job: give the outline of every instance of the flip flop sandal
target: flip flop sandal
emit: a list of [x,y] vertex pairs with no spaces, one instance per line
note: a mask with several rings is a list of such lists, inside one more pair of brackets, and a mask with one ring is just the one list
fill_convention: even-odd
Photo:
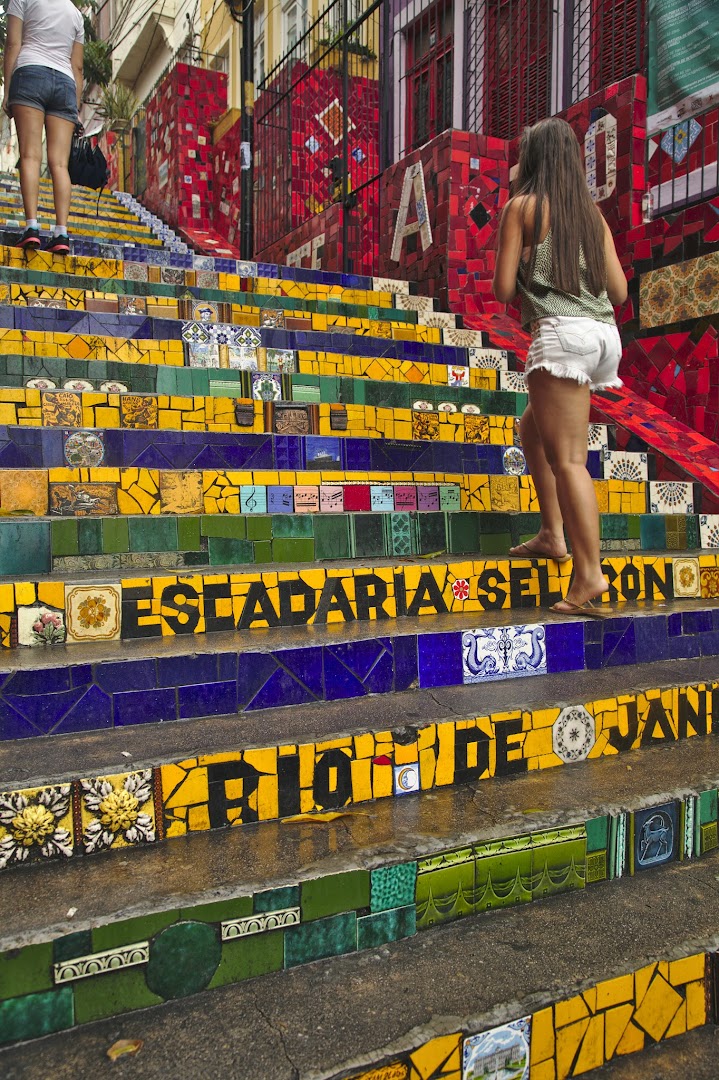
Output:
[[561,557],[555,557],[543,552],[531,548],[525,543],[521,543],[514,548],[508,553],[510,557],[544,558],[559,564],[563,564],[571,560],[571,555],[568,554]]
[[588,601],[581,605],[575,604],[567,600],[559,601],[566,605],[570,610],[563,610],[558,607],[558,604],[551,605],[549,610],[555,613],[565,615],[576,614],[597,619],[607,619],[613,617],[615,613],[611,611],[606,612],[594,607],[590,601]]

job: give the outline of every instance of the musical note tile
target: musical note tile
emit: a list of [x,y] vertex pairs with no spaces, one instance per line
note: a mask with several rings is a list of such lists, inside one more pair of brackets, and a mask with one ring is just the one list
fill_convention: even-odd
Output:
[[439,491],[440,509],[444,511],[459,511],[461,508],[460,493],[460,489],[458,485],[439,485]]
[[438,487],[433,485],[427,485],[425,486],[418,486],[417,490],[418,502],[418,510],[423,511],[435,511],[440,509],[439,492]]
[[282,486],[275,485],[267,487],[267,513],[292,513],[294,508],[294,489],[290,486]]
[[242,514],[263,514],[267,512],[267,489],[265,486],[245,485],[240,486],[240,502]]
[[394,491],[394,506],[397,511],[413,512],[417,510],[417,487],[413,485],[396,485]]
[[343,489],[341,485],[322,484],[320,488],[320,511],[342,513],[344,509]]
[[370,489],[371,507],[371,511],[394,511],[395,507],[394,493],[392,485],[372,485]]
[[294,491],[295,513],[312,513],[319,512],[320,508],[320,501],[319,488],[315,486],[295,486]]

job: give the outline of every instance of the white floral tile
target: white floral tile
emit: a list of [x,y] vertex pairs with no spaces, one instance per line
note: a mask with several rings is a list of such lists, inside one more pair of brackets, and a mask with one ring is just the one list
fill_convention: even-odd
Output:
[[595,450],[604,451],[608,450],[609,445],[608,432],[608,426],[599,424],[590,424],[588,435],[588,450]]
[[517,393],[527,393],[526,379],[524,374],[520,372],[504,370],[499,370],[499,390]]
[[154,842],[156,838],[156,830],[152,768],[136,772],[80,780],[81,803],[82,845],[86,854],[112,848],[134,846]]
[[398,310],[411,310],[416,311],[422,315],[431,315],[434,311],[434,302],[432,298],[421,296],[411,296],[407,294],[396,294],[395,299],[395,305]]
[[693,487],[691,483],[667,481],[649,481],[650,512],[660,514],[694,514]]
[[702,549],[710,549],[719,548],[719,515],[700,515],[699,519],[700,533],[700,541]]
[[387,278],[373,278],[373,291],[380,292],[387,292],[396,295],[409,295],[410,287],[409,282]]
[[475,368],[502,370],[507,370],[508,366],[508,354],[507,350],[503,350],[486,348],[469,348],[469,366]]
[[596,739],[594,719],[584,706],[574,706],[565,707],[554,722],[552,731],[553,747],[554,752],[564,763],[571,763],[585,760],[595,743]]
[[619,450],[605,450],[603,456],[604,479],[608,479],[632,482],[646,482],[648,478],[648,461],[646,453],[635,453]]
[[462,637],[463,659],[463,683],[470,684],[493,680],[544,674],[547,670],[545,628],[541,624],[483,628],[464,631]]
[[18,645],[33,647],[64,644],[66,637],[65,615],[64,611],[39,604],[18,607],[17,613],[18,623]]
[[[701,582],[699,561],[695,558],[677,558],[672,560],[674,595],[681,597],[699,597],[701,593]],[[719,534],[716,541],[719,547]]]
[[446,329],[456,329],[456,316],[446,312],[434,312],[433,314],[425,315],[423,319],[423,325],[427,327]]
[[103,585],[101,586],[67,586],[66,597],[67,642],[104,641],[117,640],[120,636],[121,612],[121,585]]
[[443,331],[443,337],[445,345],[466,348],[482,347],[484,339],[481,331],[461,328],[459,329],[447,329]]
[[20,863],[56,857],[72,857],[74,849],[74,834],[71,784],[0,793],[0,869]]

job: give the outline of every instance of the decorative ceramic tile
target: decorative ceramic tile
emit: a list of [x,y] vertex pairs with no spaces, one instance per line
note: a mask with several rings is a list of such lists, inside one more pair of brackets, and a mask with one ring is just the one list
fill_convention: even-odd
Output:
[[423,317],[423,325],[433,328],[448,329],[456,329],[456,316],[446,312],[434,312]]
[[463,658],[463,683],[468,684],[492,680],[534,675],[546,673],[546,653],[545,628],[541,625],[521,625],[517,626],[482,628],[465,631],[462,636]]
[[55,390],[57,385],[54,381],[46,378],[39,377],[37,378],[32,378],[26,381],[24,385],[29,389],[35,389],[43,391],[46,390]]
[[191,317],[193,321],[204,324],[211,323],[219,323],[219,306],[218,302],[198,301],[193,304]]
[[242,346],[246,344],[247,338],[243,331],[248,328],[242,327],[236,327],[231,324],[221,323],[204,324],[208,332],[210,341],[215,344],[226,347],[239,345]]
[[[215,290],[219,288],[219,272],[212,270],[196,270],[196,283],[198,288],[205,289]],[[180,284],[185,283],[180,281]]]
[[481,409],[478,405],[471,403],[466,403],[461,406],[461,410],[460,410],[462,414],[476,416],[481,414]]
[[142,395],[124,394],[120,400],[121,416],[121,427],[128,429],[156,429],[158,425],[158,402],[157,397],[150,395]]
[[[672,561],[674,592],[675,596],[688,597],[697,597],[701,595],[700,580],[700,567],[698,559],[692,558],[679,558]],[[719,547],[719,535],[717,538]]]
[[31,297],[28,302],[28,307],[33,308],[41,308],[59,310],[63,310],[67,309],[67,300],[49,298],[35,297]]
[[144,941],[76,958],[53,965],[53,977],[55,985],[61,985],[88,977],[146,964],[149,960],[150,942]]
[[477,368],[501,370],[507,370],[508,362],[508,352],[504,350],[476,348],[469,348],[469,366],[472,368]]
[[108,381],[100,384],[99,389],[102,393],[123,394],[128,392],[128,388],[126,385],[116,381]]
[[189,366],[195,368],[219,368],[220,364],[219,359],[219,346],[215,343],[207,343],[203,344],[188,344],[189,360]]
[[123,273],[125,278],[132,281],[148,282],[148,266],[143,263],[134,263],[125,261],[123,265]]
[[283,309],[274,309],[262,308],[260,316],[260,323],[261,327],[276,328],[285,328],[285,314]]
[[242,918],[221,922],[221,937],[223,941],[229,941],[262,933],[273,930],[279,930],[292,925],[299,925],[301,921],[301,912],[299,906],[275,911],[266,912]]
[[121,611],[121,585],[77,586],[73,585],[66,588],[65,607],[68,642],[98,641],[115,640],[120,637]]
[[311,430],[310,407],[299,403],[275,405],[273,415],[273,429],[276,434],[283,435],[309,435]]
[[523,452],[519,447],[513,446],[506,449],[503,454],[502,461],[505,474],[518,476],[522,475],[526,472],[527,466],[525,457]]
[[435,412],[427,412],[414,410],[412,416],[412,428],[413,438],[419,440],[434,441],[439,439],[440,432],[439,421],[439,415]]
[[[408,295],[397,295],[395,301],[396,306],[398,310],[412,310],[418,312],[421,318],[428,317],[434,312],[434,302],[431,297]],[[431,243],[431,231],[430,233],[430,245]],[[399,215],[397,221],[399,224]]]
[[61,516],[107,516],[117,514],[117,496],[116,485],[111,483],[50,483],[49,488],[49,514]]
[[259,330],[253,327],[247,326],[232,327],[233,331],[234,344],[250,348],[259,348],[262,342],[262,336]]
[[270,349],[266,349],[266,368],[267,372],[283,373],[290,374],[295,373],[297,369],[296,356],[294,350]]
[[606,425],[596,424],[590,424],[588,434],[588,451],[595,450],[604,451],[608,449],[608,429]]
[[146,298],[132,295],[118,295],[118,308],[119,314],[134,315],[145,315],[147,308],[147,302]]
[[42,392],[41,401],[43,427],[80,427],[82,423],[82,399],[79,394],[63,391]]
[[0,794],[0,869],[37,859],[57,857],[72,857],[74,849],[72,802],[72,789],[70,784]]
[[719,515],[700,515],[699,519],[700,531],[700,538],[701,547],[705,549],[710,549],[719,548]]
[[84,392],[91,392],[94,388],[91,381],[84,379],[68,379],[63,384],[63,390],[81,393]]
[[488,444],[490,441],[490,421],[488,416],[465,413],[464,429],[465,435],[465,442],[476,444]]
[[254,372],[252,375],[252,395],[254,399],[263,401],[276,402],[282,400],[282,386],[281,375],[277,373]]
[[482,331],[467,329],[446,329],[443,333],[444,343],[451,346],[463,348],[478,348],[482,347],[484,340]]
[[413,402],[413,410],[421,412],[430,412],[434,411],[435,407],[431,402],[425,399],[418,399]]
[[71,467],[91,468],[101,466],[105,455],[105,431],[73,431],[75,432],[64,432],[63,443],[64,458],[67,465]]
[[198,472],[184,471],[161,471],[159,485],[161,513],[166,514],[179,514],[202,513],[204,508],[202,486],[202,474]]
[[153,783],[153,769],[123,774],[80,780],[81,798],[82,842],[85,855],[108,849],[140,845],[155,842],[156,834]]
[[648,478],[648,459],[646,453],[629,453],[624,451],[610,450],[605,450],[603,456],[604,478],[608,479],[633,482],[646,482]]
[[66,639],[66,632],[64,611],[39,604],[19,606],[17,610],[18,630],[18,642],[20,646],[36,647],[48,645],[59,645],[64,643]]
[[463,1049],[463,1067],[462,1080],[528,1080],[530,1073],[530,1044],[532,1016],[513,1021],[487,1031],[465,1038]]
[[394,795],[402,795],[420,791],[420,776],[419,763],[408,763],[410,764],[397,765],[393,767],[394,783]]
[[583,706],[570,706],[562,710],[554,723],[552,731],[552,740],[554,753],[566,763],[581,761],[585,760],[595,743],[595,720]]
[[312,486],[298,486],[294,486],[294,507],[296,513],[316,513],[320,511],[319,488]]
[[470,385],[469,376],[469,367],[457,366],[450,365],[447,370],[448,374],[447,385],[450,387],[467,387]]
[[[185,269],[168,266],[160,266],[160,275],[161,283],[178,286],[177,285],[185,285]],[[198,287],[199,285],[199,272],[198,274]]]
[[372,283],[372,287],[373,291],[389,293],[395,295],[403,294],[409,296],[410,288],[409,282],[405,281],[388,278],[373,278]]
[[457,413],[458,409],[456,404],[452,402],[440,402],[437,407],[437,411],[440,412],[452,414]]
[[650,512],[658,514],[694,514],[693,487],[691,483],[665,481],[649,481]]
[[673,803],[668,803],[661,806],[634,812],[635,866],[639,870],[669,862],[676,856],[678,824],[677,806]]
[[499,389],[516,393],[527,393],[526,379],[523,373],[513,371],[509,371],[499,370]]
[[194,321],[183,323],[182,330],[182,339],[189,344],[194,345],[211,343],[211,339],[208,325]]
[[230,369],[254,372],[258,371],[258,355],[256,349],[237,346],[228,346],[228,353],[229,367]]
[[690,120],[681,122],[663,133],[660,143],[661,149],[672,158],[676,164],[682,164],[690,149],[702,131],[701,126],[696,119],[692,118]]

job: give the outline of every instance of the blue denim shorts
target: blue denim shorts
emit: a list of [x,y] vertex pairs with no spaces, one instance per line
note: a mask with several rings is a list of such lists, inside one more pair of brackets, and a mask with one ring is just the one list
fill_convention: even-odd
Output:
[[15,69],[11,79],[8,102],[10,108],[16,105],[27,106],[40,110],[47,115],[56,116],[75,124],[78,120],[76,83],[65,74],[49,67],[38,65],[26,65]]

